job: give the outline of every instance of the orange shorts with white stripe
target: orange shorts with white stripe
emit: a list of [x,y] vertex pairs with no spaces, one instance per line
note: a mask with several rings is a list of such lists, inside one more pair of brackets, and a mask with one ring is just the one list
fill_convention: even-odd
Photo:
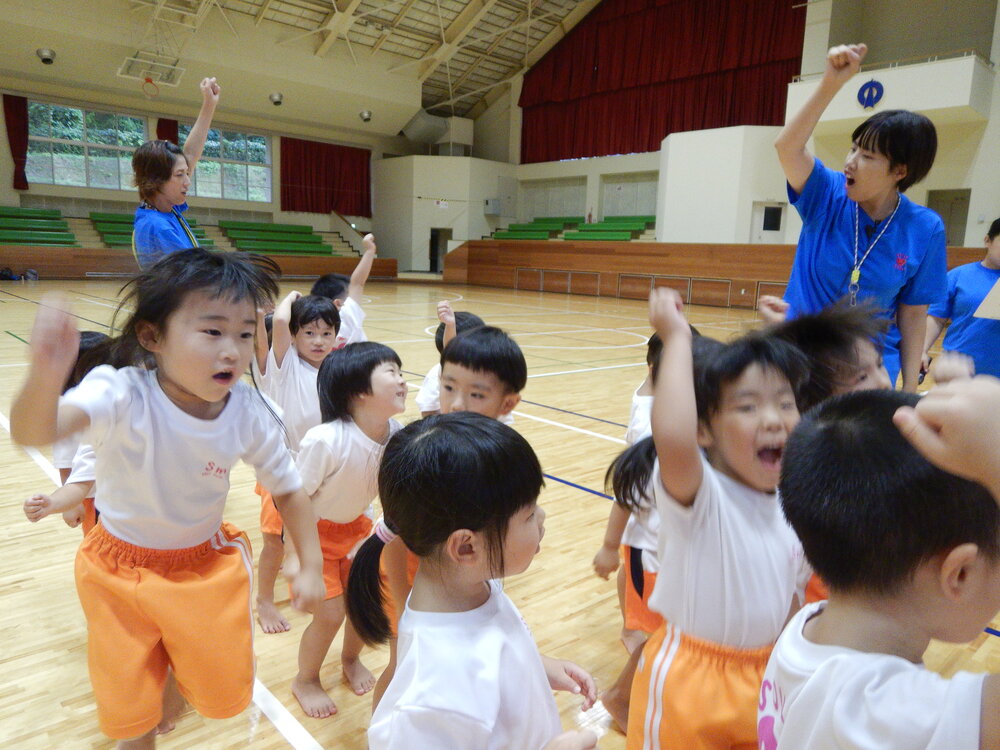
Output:
[[663,617],[649,609],[648,602],[657,578],[657,573],[646,570],[642,562],[643,550],[622,544],[622,554],[625,566],[625,605],[624,620],[626,629],[654,633],[663,623]]
[[255,493],[261,497],[260,529],[262,533],[281,536],[283,532],[283,522],[274,502],[272,494],[257,483],[255,487]]
[[124,739],[139,737],[155,727],[161,718],[163,689],[169,667],[173,668],[181,695],[201,714],[210,718],[227,718],[242,712],[251,701],[254,679],[252,587],[253,565],[249,541],[244,533],[227,523],[210,539],[195,547],[170,550],[145,549],[115,538],[99,523],[81,544],[76,557],[75,570],[78,593],[88,624],[88,660],[101,729],[109,738]]
[[757,750],[757,704],[763,675],[771,650],[770,646],[758,649],[740,649],[698,639],[683,633],[669,623],[664,623],[645,643],[632,686],[626,744],[628,750]]
[[372,519],[364,514],[346,524],[340,524],[321,518],[317,524],[323,560],[323,575],[326,586],[326,599],[342,596],[346,590],[351,561],[347,556],[355,546],[370,534],[373,524]]

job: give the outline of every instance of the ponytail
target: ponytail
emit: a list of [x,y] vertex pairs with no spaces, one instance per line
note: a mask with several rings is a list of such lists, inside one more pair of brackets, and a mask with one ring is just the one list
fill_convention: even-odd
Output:
[[612,491],[617,504],[630,512],[635,512],[649,506],[648,488],[656,457],[656,451],[652,436],[647,436],[628,448],[614,459],[606,474],[605,488]]
[[395,535],[383,519],[379,518],[375,525],[374,532],[358,550],[351,565],[345,597],[347,616],[364,643],[370,646],[382,644],[388,641],[392,635],[392,627],[386,612],[386,593],[383,586],[380,568],[380,558],[385,545],[394,539]]

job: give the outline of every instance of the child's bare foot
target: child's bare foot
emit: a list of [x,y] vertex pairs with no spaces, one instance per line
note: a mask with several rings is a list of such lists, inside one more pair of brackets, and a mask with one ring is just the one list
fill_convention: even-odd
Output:
[[637,648],[641,648],[648,636],[642,631],[623,628],[621,632],[621,639],[625,647],[629,654],[633,653]]
[[629,703],[629,694],[622,695],[616,688],[612,688],[599,694],[599,699],[612,719],[612,724],[616,730],[624,734],[628,725]]
[[371,691],[375,685],[375,677],[364,665],[359,659],[352,660],[342,660],[343,678],[350,686],[356,695],[363,695]]
[[273,600],[257,600],[257,619],[263,631],[268,634],[271,634],[290,631],[291,626],[287,619],[282,615]]
[[292,691],[304,712],[309,716],[315,718],[327,718],[336,714],[338,709],[336,705],[323,688],[318,679],[314,681],[302,679],[297,674],[292,683]]
[[154,735],[163,735],[172,731],[175,727],[178,719],[186,706],[186,701],[178,690],[174,676],[171,672],[165,685],[162,706],[162,716],[161,720],[154,730]]

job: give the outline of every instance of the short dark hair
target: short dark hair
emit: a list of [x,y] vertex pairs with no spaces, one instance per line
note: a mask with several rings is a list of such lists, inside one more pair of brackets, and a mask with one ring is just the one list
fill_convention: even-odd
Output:
[[[473,313],[464,311],[454,312],[456,323],[456,335],[463,333],[471,329],[484,326],[485,322],[478,316]],[[443,353],[444,343],[444,323],[439,323],[435,333],[435,344],[439,353]]]
[[465,367],[472,371],[492,374],[504,385],[508,393],[519,393],[526,386],[527,368],[524,356],[516,342],[503,330],[490,326],[482,326],[468,331],[450,341],[443,351],[441,357],[442,369],[447,362]]
[[299,298],[292,304],[289,325],[290,332],[294,336],[300,328],[316,320],[322,320],[338,332],[340,328],[340,315],[332,300],[320,295],[310,294]]
[[[651,369],[650,374],[652,382],[654,385],[658,377],[661,355],[663,344],[658,334],[654,332],[647,341],[647,349],[646,360],[647,364]],[[689,324],[693,340],[702,337],[702,335],[697,328]]]
[[992,222],[987,234],[990,241],[994,240],[1000,233],[1000,218],[997,218]]
[[176,161],[178,156],[186,159],[184,152],[178,145],[166,140],[152,140],[144,143],[136,149],[132,157],[133,181],[139,192],[141,199],[146,202],[151,202],[160,190],[163,184],[171,179]]
[[891,169],[904,164],[907,169],[904,177],[899,181],[897,186],[900,192],[904,192],[911,186],[922,180],[929,172],[934,162],[937,148],[937,138],[935,126],[926,116],[906,110],[888,110],[872,115],[855,129],[851,140],[862,148],[887,156]]
[[350,419],[350,406],[353,399],[362,394],[371,393],[371,375],[377,367],[386,362],[392,362],[401,367],[402,363],[397,353],[388,346],[375,342],[355,342],[347,345],[341,349],[332,351],[322,362],[317,378],[317,382],[322,422]]
[[341,299],[345,297],[350,284],[350,277],[344,274],[336,273],[328,273],[318,278],[311,289],[310,294],[326,297],[332,300]]
[[111,337],[102,332],[86,330],[80,332],[77,361],[64,386],[63,393],[78,385],[92,369],[102,364],[109,364]]
[[[444,415],[434,415],[407,425],[390,439],[381,458],[378,480],[379,493],[387,525],[394,530],[409,550],[419,557],[429,557],[459,528],[484,533],[487,554],[493,576],[504,575],[503,546],[511,517],[523,508],[536,502],[544,483],[541,466],[529,443],[516,431],[494,419],[467,411]],[[351,567],[345,600],[348,614],[362,639],[369,644],[385,642],[392,633],[384,608],[385,594],[380,582],[379,560],[384,544],[377,535],[372,535],[359,550]]]
[[[804,355],[792,344],[759,331],[755,331],[720,346],[701,344],[705,348],[700,352],[695,348],[694,388],[699,420],[707,422],[717,411],[720,405],[724,386],[739,378],[748,367],[757,364],[766,369],[776,369],[788,380],[798,403],[802,385],[807,381],[808,363]],[[694,341],[712,341],[706,337],[699,337]]]
[[804,411],[827,398],[842,386],[845,371],[856,370],[859,364],[857,346],[859,341],[867,340],[880,350],[889,324],[888,319],[878,316],[876,304],[869,299],[852,307],[847,300],[841,300],[836,304],[811,315],[803,315],[767,329],[769,334],[795,345],[809,360],[809,379],[802,387],[799,409]]
[[919,400],[918,395],[881,389],[842,394],[829,399],[807,413],[791,434],[784,451],[779,489],[785,515],[794,529],[815,572],[835,591],[890,595],[899,592],[921,563],[962,543],[974,543],[993,560],[1000,556],[1000,513],[996,501],[984,487],[934,467],[908,443],[891,421],[899,406],[914,406]]

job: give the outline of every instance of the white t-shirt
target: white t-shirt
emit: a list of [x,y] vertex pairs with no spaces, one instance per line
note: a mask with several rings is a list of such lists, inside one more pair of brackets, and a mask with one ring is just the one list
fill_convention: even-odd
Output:
[[90,427],[80,434],[81,442],[91,443],[96,455],[96,506],[102,515],[102,522],[110,534],[136,546],[157,549],[176,549],[199,545],[219,530],[229,486],[229,473],[238,458],[255,467],[258,481],[273,494],[287,494],[302,487],[279,422],[267,410],[263,397],[241,381],[232,388],[222,412],[213,420],[198,419],[181,410],[162,392],[155,371],[129,367],[118,370],[106,365],[92,369],[79,386],[63,396],[65,402],[77,406],[90,415]]
[[363,307],[348,296],[339,310],[340,322],[336,348],[341,348],[351,343],[363,342],[368,340],[362,327],[366,316]]
[[559,715],[537,647],[518,610],[496,582],[492,582],[490,598],[481,606],[468,612],[450,613],[415,611],[407,604],[398,625],[397,669],[374,713],[368,732],[369,747],[381,750],[454,750],[461,748],[480,750],[538,750],[562,732]]
[[301,439],[309,429],[321,423],[321,417],[317,383],[318,369],[298,356],[294,345],[289,345],[280,367],[276,364],[276,358],[273,349],[268,351],[265,374],[262,379],[261,390],[280,407],[283,421],[287,432],[289,445],[293,451],[297,450]]
[[949,680],[927,670],[924,666],[887,654],[859,652],[848,648],[813,643],[805,638],[802,630],[809,619],[826,605],[819,601],[802,609],[794,616],[776,644],[766,668],[758,707],[758,731],[761,750],[885,750],[978,750],[980,743],[981,704],[984,675],[960,672]]
[[91,482],[95,481],[96,477],[96,456],[93,447],[86,443],[81,443],[72,461],[71,474],[67,477],[66,484],[74,483]]
[[628,445],[633,445],[643,438],[652,434],[651,425],[651,411],[653,403],[653,395],[639,395],[637,388],[632,398],[629,421],[625,439]]
[[810,574],[799,540],[783,516],[777,493],[758,492],[715,470],[702,455],[703,478],[692,506],[684,507],[671,498],[660,481],[658,460],[654,465],[650,481],[661,519],[658,553],[661,568],[649,603],[651,609],[685,632],[702,639],[738,648],[757,648],[773,644],[781,632],[796,594],[804,589]]
[[[349,418],[323,423],[309,430],[301,441],[296,462],[303,481],[303,488],[312,500],[314,511],[318,517],[337,523],[349,523],[367,511],[371,503],[378,494],[377,475],[384,445],[373,441]],[[397,420],[389,419],[389,437],[403,427]]]
[[[440,412],[440,379],[442,367],[439,362],[426,375],[416,398],[417,405],[421,412]],[[498,421],[511,426],[516,420],[511,412],[498,416]]]
[[[622,543],[643,551],[642,557],[644,569],[650,572],[658,572],[659,566],[656,554],[660,524],[659,513],[651,501],[641,510],[632,512],[629,516],[622,538]],[[638,388],[632,398],[629,423],[625,438],[630,446],[651,434],[651,413],[653,396],[638,395]]]
[[53,444],[52,449],[52,463],[56,469],[72,469],[73,461],[79,447],[78,435],[72,435]]

